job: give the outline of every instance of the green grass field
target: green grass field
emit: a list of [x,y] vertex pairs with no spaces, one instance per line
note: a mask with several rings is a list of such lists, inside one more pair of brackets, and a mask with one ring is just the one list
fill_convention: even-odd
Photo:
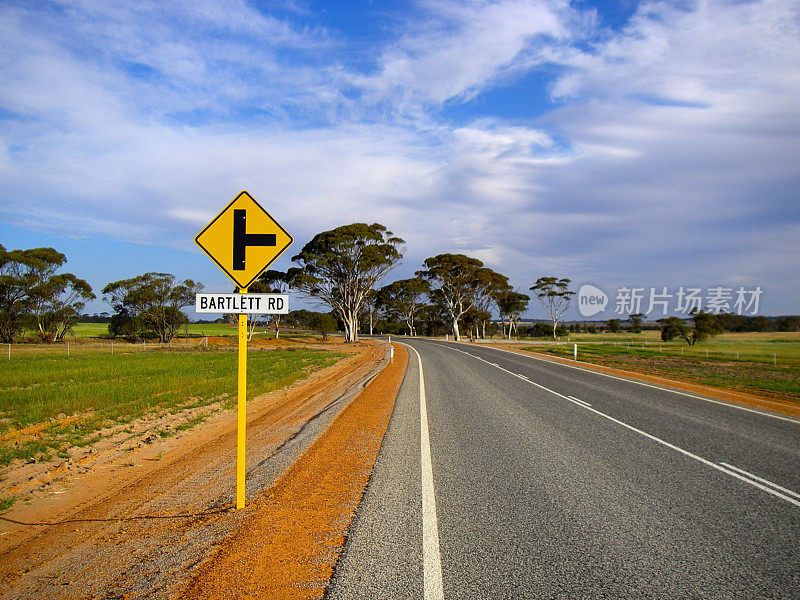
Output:
[[572,336],[570,341],[561,343],[536,343],[526,342],[525,349],[568,358],[573,358],[574,343],[578,345],[578,359],[582,361],[697,383],[750,392],[772,394],[800,403],[800,333],[727,333],[710,339],[691,347],[683,342],[662,342],[656,331],[641,334],[580,334]]
[[[67,355],[35,354],[16,356],[11,360],[0,360],[0,430],[3,439],[11,438],[8,432],[43,423],[40,434],[22,443],[1,442],[0,447],[0,465],[5,465],[15,458],[25,459],[38,455],[47,455],[73,445],[84,445],[95,441],[97,430],[112,424],[125,423],[151,412],[172,411],[207,405],[226,397],[231,404],[236,398],[237,356],[235,352],[210,348],[181,352],[119,352],[115,354],[95,352]],[[287,386],[313,371],[336,363],[344,355],[313,349],[252,351],[248,355],[248,398]],[[75,417],[64,420],[63,415]]]
[[[574,342],[582,349],[601,348],[604,354],[655,356],[679,356],[685,358],[713,358],[723,360],[794,366],[800,366],[800,332],[746,333],[727,333],[710,338],[693,346],[689,346],[683,341],[662,342],[658,331],[646,331],[641,334],[622,333],[618,334],[572,334],[567,338],[558,341],[561,345],[568,345],[571,354]],[[545,347],[554,345],[553,341],[540,339],[521,340]]]
[[103,337],[108,336],[108,323],[77,323],[73,328],[71,332],[67,334],[67,338],[72,338],[77,339]]
[[[207,324],[191,323],[179,329],[176,339],[195,338],[201,338],[205,336],[235,336],[237,332],[237,326],[226,323],[211,323]],[[77,323],[65,339],[71,340],[81,340],[89,338],[109,338],[107,323]],[[259,325],[256,329],[256,335],[274,336],[274,329]],[[33,331],[28,333],[33,336]]]
[[[226,323],[218,323],[202,324],[190,323],[179,330],[178,337],[228,336],[235,336],[237,331],[236,327]],[[66,336],[69,339],[102,338],[108,337],[108,323],[78,323],[73,328],[71,333]],[[259,330],[264,331],[260,327]]]

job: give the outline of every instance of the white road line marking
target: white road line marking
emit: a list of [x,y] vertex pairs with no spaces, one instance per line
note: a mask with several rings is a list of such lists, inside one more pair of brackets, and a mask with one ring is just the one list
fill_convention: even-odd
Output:
[[422,362],[419,353],[412,346],[405,346],[413,350],[418,359],[419,371],[420,405],[421,451],[422,511],[423,549],[423,583],[425,600],[440,600],[444,599],[440,548],[431,455],[424,378]]
[[589,403],[584,401],[577,398],[573,396],[568,396],[568,398],[577,402],[585,406],[589,407],[593,406]]
[[800,494],[761,477],[755,475],[749,472],[724,462],[720,462],[720,464],[730,469],[732,469],[748,477],[772,487],[786,494],[794,497],[800,499]]
[[507,353],[517,356],[557,365],[568,368],[580,370],[584,372],[639,385],[672,393],[743,411],[752,413],[796,424],[800,424],[800,420],[752,409],[731,403],[712,399],[662,386],[647,383],[614,375],[575,365],[566,364],[535,356],[523,354],[500,348],[490,348],[494,350]]
[[[533,381],[526,380],[528,383],[559,397],[624,427],[656,442],[696,460],[712,468],[727,474],[756,487],[772,495],[800,507],[800,501],[797,500],[746,477],[730,469],[708,460],[630,425],[582,403],[568,396],[552,390]],[[499,369],[521,379],[522,377],[502,367],[496,367]]]

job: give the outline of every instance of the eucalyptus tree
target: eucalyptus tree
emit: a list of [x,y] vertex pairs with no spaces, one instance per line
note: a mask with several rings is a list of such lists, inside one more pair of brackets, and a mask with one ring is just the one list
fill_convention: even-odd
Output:
[[431,287],[429,296],[434,303],[439,304],[448,317],[452,328],[453,336],[456,341],[460,341],[459,320],[474,304],[476,293],[480,285],[479,271],[483,268],[483,264],[480,260],[461,254],[442,254],[426,259],[423,264],[425,268],[417,272],[417,276],[427,280]]
[[366,298],[374,289],[377,284],[397,263],[402,257],[403,240],[395,236],[381,224],[354,223],[316,234],[292,260],[301,266],[289,270],[292,286],[308,296],[319,300],[330,306],[344,325],[346,342],[355,342],[358,338],[358,318]]
[[8,251],[0,244],[0,341],[11,342],[27,323],[38,330],[41,339],[53,341],[61,338],[77,320],[86,302],[95,297],[88,283],[72,274],[56,272],[68,261],[63,254],[50,247]]
[[[0,243],[0,341],[7,343],[12,342],[20,331],[24,328],[26,320],[30,314],[31,300],[29,291],[37,282],[37,271],[41,271],[42,267],[52,263],[56,256],[64,257],[51,248],[42,248],[26,250],[14,250],[8,251]],[[59,257],[55,262],[61,262]]]
[[327,340],[329,332],[336,331],[337,325],[336,319],[329,313],[324,313],[306,310],[307,309],[299,309],[290,312],[287,316],[286,323],[293,326],[311,330],[319,334],[323,340]]
[[659,319],[657,321],[661,326],[661,331],[660,333],[662,341],[668,342],[677,337],[684,339],[688,344],[692,345],[691,338],[691,330],[684,320],[676,316],[670,316],[670,317]]
[[373,335],[374,322],[374,318],[378,309],[378,290],[372,289],[366,296],[362,305],[360,316],[360,318],[363,318],[364,326],[368,328],[369,331],[369,335]]
[[469,338],[470,342],[479,337],[481,337],[481,331],[480,327],[486,323],[491,318],[491,314],[487,311],[478,308],[473,304],[463,315],[461,320],[469,333]]
[[431,336],[436,336],[443,335],[446,331],[451,330],[450,319],[449,315],[440,303],[429,303],[420,308],[415,324],[416,331],[424,331],[424,335]]
[[202,284],[189,279],[179,282],[173,274],[151,272],[132,278],[109,283],[103,289],[104,299],[116,312],[109,327],[111,333],[125,333],[131,338],[136,338],[145,333],[153,332],[163,344],[174,338],[180,325],[189,321],[182,309],[194,303],[196,294],[203,288]]
[[[270,269],[260,275],[248,288],[248,293],[271,294],[284,294],[288,292],[289,288],[289,276],[286,272]],[[251,339],[256,327],[261,323],[262,315],[257,314],[253,314],[248,316],[248,340]],[[268,320],[275,328],[275,339],[279,338],[279,330],[282,315],[278,314],[267,315]],[[239,288],[237,287],[233,292],[237,292]]]
[[489,268],[483,267],[476,272],[476,283],[474,299],[474,307],[479,310],[482,317],[479,321],[481,332],[480,338],[486,339],[486,324],[491,318],[492,308],[497,306],[496,298],[500,293],[511,289],[506,276],[496,272]]
[[558,323],[564,313],[569,307],[574,291],[569,290],[570,279],[565,278],[559,279],[555,277],[546,276],[538,279],[535,285],[529,289],[535,292],[537,299],[551,318],[553,323],[553,339],[556,339],[556,331]]
[[54,273],[44,278],[30,290],[31,298],[31,313],[41,338],[54,342],[63,339],[64,335],[77,323],[86,302],[96,297],[88,283],[71,273]]
[[636,313],[630,315],[630,320],[631,324],[630,329],[631,333],[637,333],[637,334],[642,332],[641,326],[644,319],[646,315],[642,313]]
[[501,291],[495,296],[495,300],[501,319],[505,325],[506,320],[508,323],[508,339],[512,338],[512,332],[516,333],[518,323],[523,313],[527,310],[530,299],[528,295],[510,289]]
[[691,346],[712,336],[722,333],[723,329],[722,323],[717,315],[694,309],[691,312],[695,326],[691,327],[679,317],[673,316],[656,321],[661,325],[661,337],[663,341],[670,341],[677,337],[681,338]]
[[377,295],[377,303],[389,318],[397,318],[402,319],[408,329],[409,335],[413,337],[416,333],[415,322],[425,304],[424,299],[430,291],[430,286],[426,280],[419,277],[415,277],[396,281],[380,289]]

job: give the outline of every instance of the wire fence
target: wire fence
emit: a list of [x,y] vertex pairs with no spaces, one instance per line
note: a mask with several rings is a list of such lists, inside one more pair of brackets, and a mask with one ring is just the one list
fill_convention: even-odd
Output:
[[[578,356],[594,356],[633,355],[641,357],[667,357],[716,361],[767,364],[800,367],[800,343],[750,344],[745,343],[733,344],[720,343],[695,346],[690,346],[686,344],[664,343],[649,341],[637,342],[622,341],[618,342],[577,342]],[[551,342],[546,346],[542,343],[542,350],[559,355],[573,355],[576,342]]]
[[6,360],[11,360],[15,358],[50,356],[57,357],[92,354],[124,354],[152,352],[175,352],[196,351],[206,349],[223,350],[228,349],[232,350],[236,348],[236,338],[231,336],[230,343],[221,344],[218,342],[209,347],[208,338],[176,338],[166,343],[145,340],[138,342],[130,342],[122,340],[73,340],[56,343],[11,343],[0,346]]
[[[101,339],[90,337],[72,339],[53,343],[31,342],[19,342],[0,344],[0,361],[26,357],[49,356],[57,357],[91,354],[122,354],[168,352],[206,351],[232,351],[238,349],[238,336],[226,332],[225,336],[213,331],[207,335],[177,336],[167,343],[161,343],[154,339],[131,342],[124,339]],[[267,349],[263,344],[269,344],[275,337],[274,331],[257,329],[247,344],[251,350]],[[308,330],[300,329],[282,330],[282,339],[314,337]]]

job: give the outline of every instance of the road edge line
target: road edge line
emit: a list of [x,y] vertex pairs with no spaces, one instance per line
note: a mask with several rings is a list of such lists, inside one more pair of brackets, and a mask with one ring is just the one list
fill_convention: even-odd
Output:
[[420,409],[420,425],[422,519],[423,541],[422,547],[423,553],[423,584],[425,600],[440,600],[444,599],[440,547],[431,454],[423,367],[421,357],[417,350],[410,345],[402,344],[412,350],[417,358],[419,369]]

